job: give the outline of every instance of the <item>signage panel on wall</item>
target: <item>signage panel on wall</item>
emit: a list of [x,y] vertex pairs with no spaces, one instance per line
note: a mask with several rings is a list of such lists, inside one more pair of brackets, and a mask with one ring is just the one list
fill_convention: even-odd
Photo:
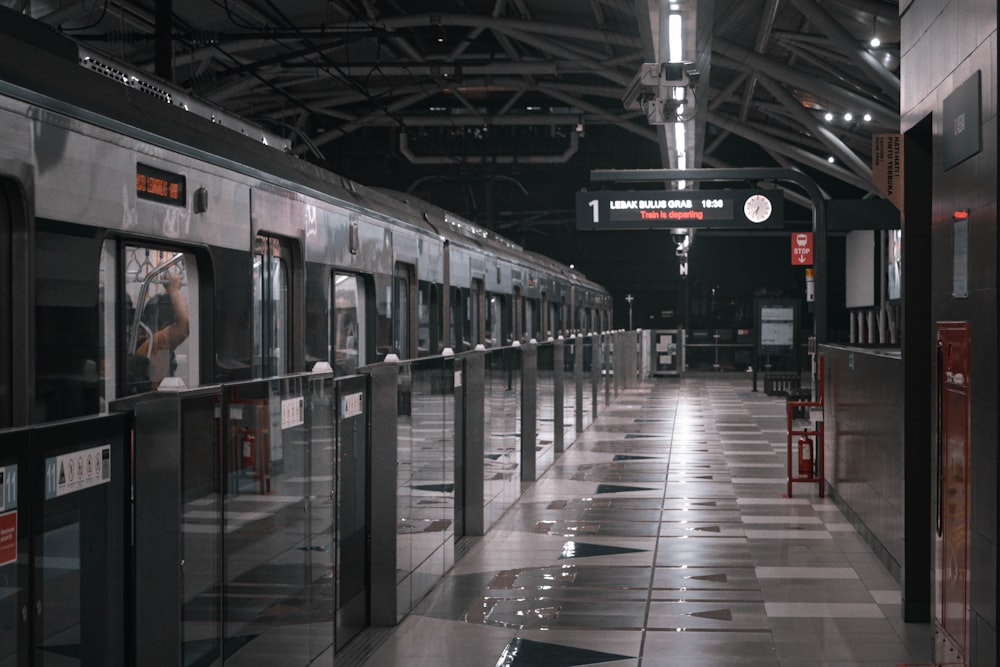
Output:
[[791,235],[792,242],[791,247],[791,261],[792,265],[801,266],[813,265],[813,236],[811,232],[796,232]]
[[578,230],[666,230],[680,228],[781,228],[784,222],[782,190],[685,190],[681,191],[601,191],[576,193],[576,218]]

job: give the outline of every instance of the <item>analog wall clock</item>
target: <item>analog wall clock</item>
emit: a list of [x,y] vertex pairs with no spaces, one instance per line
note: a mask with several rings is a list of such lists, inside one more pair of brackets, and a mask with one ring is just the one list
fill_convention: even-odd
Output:
[[771,216],[772,210],[772,204],[769,198],[761,194],[754,194],[746,199],[744,206],[744,213],[748,220],[753,223],[761,223],[767,220]]

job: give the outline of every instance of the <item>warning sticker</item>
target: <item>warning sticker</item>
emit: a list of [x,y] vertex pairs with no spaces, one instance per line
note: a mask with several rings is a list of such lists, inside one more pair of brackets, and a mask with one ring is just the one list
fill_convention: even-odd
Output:
[[285,399],[281,401],[281,428],[284,429],[304,424],[304,397],[294,397],[296,398]]
[[51,499],[110,482],[110,444],[102,446],[78,451],[46,459],[45,466],[45,499]]

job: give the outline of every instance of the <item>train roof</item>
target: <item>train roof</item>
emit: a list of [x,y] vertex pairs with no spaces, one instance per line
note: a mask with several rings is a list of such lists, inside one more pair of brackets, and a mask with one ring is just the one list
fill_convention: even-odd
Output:
[[34,104],[209,162],[345,205],[371,210],[454,242],[474,246],[498,255],[528,259],[571,281],[601,288],[585,279],[583,275],[547,257],[528,252],[510,240],[410,194],[360,184],[290,154],[288,141],[253,123],[222,110],[144,72],[87,49],[71,39],[12,10],[0,6],[0,89]]

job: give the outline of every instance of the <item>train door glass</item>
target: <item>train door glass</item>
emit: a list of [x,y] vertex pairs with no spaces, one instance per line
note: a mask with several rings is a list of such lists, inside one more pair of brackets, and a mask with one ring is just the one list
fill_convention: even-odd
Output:
[[367,363],[365,314],[367,310],[363,280],[359,276],[337,273],[333,273],[333,294],[334,306],[331,310],[332,315],[331,330],[333,336],[334,368],[337,375],[348,375],[356,373],[358,367]]
[[470,327],[468,339],[472,348],[483,342],[482,329],[483,316],[482,318],[483,284],[482,280],[473,280],[471,289],[469,295],[469,306],[467,310],[469,318]]
[[487,294],[486,299],[486,307],[484,310],[485,332],[485,345],[487,348],[503,346],[505,341],[503,330],[503,308],[504,296],[496,294]]
[[[11,235],[13,227],[11,213],[4,188],[0,185],[0,429],[12,424],[12,406],[13,388],[12,372],[13,360],[11,355],[13,330],[12,325],[12,305],[14,280],[12,272]],[[4,658],[0,651],[0,661]]]
[[552,334],[552,322],[549,321],[549,295],[542,291],[542,306],[538,311],[538,315],[541,319],[541,326],[539,340],[547,340]]
[[451,347],[454,352],[460,352],[467,348],[469,326],[467,308],[468,290],[452,287],[451,291],[450,312],[449,320],[451,335]]
[[399,359],[406,359],[411,358],[410,326],[411,320],[410,312],[411,304],[410,292],[411,278],[411,271],[410,266],[397,262],[394,273],[392,307],[393,351]]
[[513,328],[511,340],[515,340],[520,341],[524,334],[522,315],[523,306],[522,305],[522,295],[520,287],[514,287],[513,312]]
[[[175,386],[195,386],[199,385],[198,286],[197,262],[192,254],[173,249],[126,244],[110,239],[103,243],[100,263],[98,321],[100,339],[99,386],[103,412],[109,401],[119,397],[154,390],[167,380]],[[122,354],[114,354],[119,345],[118,340],[123,341]]]
[[440,306],[437,286],[428,282],[420,281],[418,287],[418,322],[417,326],[418,338],[417,344],[418,350],[418,356],[433,355],[440,354],[442,347],[443,333],[441,327]]
[[525,338],[529,340],[533,338],[537,340],[538,336],[537,307],[537,300],[526,297],[523,301],[523,311],[524,332]]
[[291,354],[291,347],[289,272],[287,261],[289,254],[287,246],[276,238],[257,235],[253,263],[254,295],[253,305],[254,333],[254,377],[268,377],[288,373]]

